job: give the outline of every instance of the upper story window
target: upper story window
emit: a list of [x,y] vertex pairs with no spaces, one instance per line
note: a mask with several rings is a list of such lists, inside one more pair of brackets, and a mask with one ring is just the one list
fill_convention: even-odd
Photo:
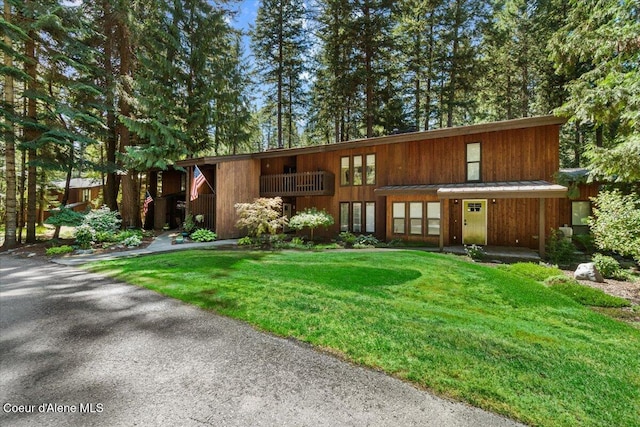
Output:
[[481,181],[481,143],[468,143],[466,146],[466,181]]
[[365,184],[366,185],[375,185],[376,181],[376,163],[375,154],[370,154],[366,155],[358,155],[341,157],[340,162],[340,184],[343,186],[351,185],[358,186]]
[[363,179],[363,164],[362,160],[363,160],[361,155],[356,155],[354,156],[353,157],[353,185],[362,185]]
[[366,157],[366,185],[375,185],[376,181],[376,169],[375,165],[376,161],[376,157],[375,154],[368,154]]
[[341,185],[349,185],[350,183],[350,158],[348,157],[341,157],[341,170],[340,168],[341,177],[340,179]]

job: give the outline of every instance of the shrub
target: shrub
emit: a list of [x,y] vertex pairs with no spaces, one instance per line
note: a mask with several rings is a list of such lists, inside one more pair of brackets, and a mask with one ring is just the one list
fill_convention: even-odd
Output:
[[597,269],[604,277],[609,278],[616,278],[621,276],[622,272],[621,267],[617,260],[612,257],[596,253],[592,259]]
[[475,244],[473,244],[469,246],[466,245],[464,246],[466,254],[472,259],[476,261],[480,261],[484,259],[486,257],[486,253],[482,247]]
[[127,229],[129,230],[124,230],[120,232],[116,235],[116,241],[123,242],[127,239],[132,237],[136,237],[142,240],[143,234],[142,230],[138,229]]
[[83,221],[84,215],[64,207],[60,207],[58,210],[54,211],[50,217],[45,220],[45,223],[55,226],[71,226],[75,227],[80,225]]
[[185,218],[183,225],[183,230],[188,233],[190,233],[194,230],[195,226],[194,217],[192,214],[188,214]]
[[577,302],[584,305],[598,307],[627,307],[632,305],[625,299],[606,294],[602,290],[581,285],[573,279],[566,276],[553,276],[544,282],[549,285],[551,289],[567,296]]
[[97,232],[110,232],[115,234],[120,229],[121,220],[118,216],[118,211],[111,211],[106,205],[101,208],[96,210],[93,210],[86,214],[82,223],[88,225]]
[[348,231],[344,231],[339,234],[337,240],[342,243],[345,247],[349,247],[353,246],[356,242],[357,240],[357,236],[356,236],[352,233]]
[[239,239],[237,244],[240,246],[250,246],[254,245],[254,241],[251,237],[247,236],[246,236]]
[[61,255],[73,252],[74,249],[71,246],[67,245],[61,245],[63,246],[52,247],[47,249],[46,251],[46,255],[48,256],[52,256]]
[[310,230],[311,240],[313,240],[314,230],[320,226],[327,227],[334,224],[334,220],[332,216],[324,210],[318,211],[315,207],[310,209],[307,209],[293,216],[289,221],[289,227],[295,230],[300,230],[304,228],[309,228]]
[[264,234],[276,234],[278,230],[284,227],[288,221],[286,217],[282,215],[282,200],[279,196],[274,198],[261,198],[255,199],[253,203],[238,203],[234,205],[239,219],[235,226],[240,229],[246,229],[249,236],[259,238]]
[[217,237],[216,233],[213,232],[207,229],[198,229],[190,235],[191,239],[197,242],[207,242],[214,241]]
[[563,234],[558,230],[553,229],[550,234],[548,244],[547,242],[546,249],[547,259],[554,264],[565,266],[570,265],[575,259],[575,254],[576,248],[570,240],[565,239]]
[[82,224],[76,228],[75,233],[75,240],[79,247],[83,249],[87,249],[91,247],[91,244],[95,241],[96,237],[96,231],[90,225],[86,224]]
[[355,244],[354,242],[353,247],[358,249],[375,247],[381,243],[379,241],[375,236],[371,235],[361,235],[356,238]]
[[122,240],[122,244],[125,246],[130,247],[135,247],[139,246],[142,242],[142,240],[140,236],[136,235],[131,235]]
[[112,232],[99,231],[95,231],[95,241],[100,243],[103,242],[112,243],[117,242],[121,240],[118,235]]
[[536,281],[542,282],[551,277],[564,277],[562,271],[557,268],[539,264],[521,262],[509,265],[501,265],[499,268],[521,277],[524,277],[532,279]]
[[594,238],[593,234],[589,233],[587,234],[583,234],[573,235],[573,241],[575,245],[580,249],[588,253],[593,253],[596,249]]
[[624,256],[631,256],[640,264],[640,195],[624,195],[617,191],[604,191],[599,193],[598,197],[594,199],[593,216],[589,218],[589,224],[594,237],[596,246],[603,250],[609,250]]

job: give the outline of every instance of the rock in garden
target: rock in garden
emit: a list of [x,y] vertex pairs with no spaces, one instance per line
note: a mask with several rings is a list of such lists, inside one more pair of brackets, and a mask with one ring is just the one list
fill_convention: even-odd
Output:
[[594,263],[585,263],[579,264],[574,274],[574,278],[578,280],[587,280],[600,283],[605,282],[600,272],[596,268]]

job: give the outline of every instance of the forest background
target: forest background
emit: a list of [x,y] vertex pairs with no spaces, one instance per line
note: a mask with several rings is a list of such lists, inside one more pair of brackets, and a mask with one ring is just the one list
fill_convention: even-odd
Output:
[[[2,169],[0,214],[5,224],[5,246],[12,247],[25,226],[27,243],[35,240],[35,227],[48,204],[46,187],[53,179],[66,179],[67,186],[73,176],[95,176],[104,182],[102,203],[120,212],[125,226],[139,226],[145,172],[151,168],[165,169],[179,159],[204,155],[223,155],[331,143],[401,132],[425,130],[553,113],[568,118],[561,137],[561,166],[591,168],[591,177],[619,183],[624,192],[638,194],[640,178],[640,6],[635,0],[421,0],[269,0],[250,2],[187,0],[101,0],[97,1],[5,0],[0,25],[2,32]],[[249,3],[258,8],[255,21],[248,31],[233,27],[239,8]]]

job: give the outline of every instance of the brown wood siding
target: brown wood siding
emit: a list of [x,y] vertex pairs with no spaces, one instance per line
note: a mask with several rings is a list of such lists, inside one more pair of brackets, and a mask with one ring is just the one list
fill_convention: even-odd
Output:
[[216,176],[216,231],[219,239],[238,238],[244,233],[235,227],[237,220],[236,212],[234,207],[235,203],[250,202],[259,197],[260,167],[260,160],[246,159],[232,162],[224,162],[217,165]]
[[269,175],[287,173],[290,168],[296,168],[296,156],[283,156],[285,157],[280,157],[264,159],[261,160],[261,175]]
[[579,195],[572,199],[567,198],[560,201],[558,207],[559,225],[565,225],[571,226],[572,218],[572,201],[591,201],[591,198],[596,197],[601,184],[597,183],[584,183],[578,185]]
[[[481,171],[482,181],[489,182],[521,180],[551,180],[558,169],[558,124],[549,126],[483,133],[368,147],[354,147],[335,151],[297,155],[297,172],[320,170],[332,172],[336,176],[335,197],[304,197],[297,200],[297,210],[313,207],[326,210],[334,217],[336,224],[323,234],[336,236],[339,231],[339,202],[376,201],[376,236],[389,239],[390,222],[385,213],[389,206],[384,197],[375,197],[374,189],[386,185],[461,183],[466,181],[466,143],[480,142],[482,152]],[[538,234],[538,199],[525,199],[520,201],[511,201],[513,210],[506,208],[497,211],[488,235],[490,244],[513,245],[516,239],[519,245],[537,248],[537,239],[532,238]],[[341,156],[376,154],[376,185],[341,186],[339,182]],[[444,244],[459,244],[461,240],[461,216],[451,203],[444,206],[451,216],[447,221],[449,233]],[[546,223],[557,228],[558,214],[549,208],[553,201],[547,200]],[[508,200],[500,201],[505,208]],[[507,232],[499,230],[514,228]]]
[[181,192],[181,185],[183,172],[174,170],[168,170],[162,172],[162,192],[161,196],[166,196],[171,194],[175,194]]

